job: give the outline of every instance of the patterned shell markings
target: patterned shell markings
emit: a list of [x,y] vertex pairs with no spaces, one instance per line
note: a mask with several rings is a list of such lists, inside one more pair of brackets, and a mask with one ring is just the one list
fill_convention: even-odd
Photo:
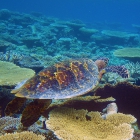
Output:
[[98,78],[99,74],[97,65],[91,60],[89,59],[79,59],[77,60],[73,60],[65,61],[61,63],[58,63],[53,66],[47,68],[38,73],[37,75],[27,81],[18,91],[15,96],[19,97],[23,97],[35,99],[60,99],[69,98],[87,93],[89,91],[95,87],[98,83],[99,79]]

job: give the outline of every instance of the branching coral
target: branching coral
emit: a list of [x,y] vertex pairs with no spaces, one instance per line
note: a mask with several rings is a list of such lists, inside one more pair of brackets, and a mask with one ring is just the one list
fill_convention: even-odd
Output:
[[115,73],[107,72],[109,73],[105,73],[102,78],[101,81],[101,83],[106,83],[115,84],[119,82],[126,81],[126,78],[122,78],[119,74]]
[[21,54],[11,51],[7,51],[6,53],[0,53],[0,60],[5,61],[16,63],[17,61],[22,60],[24,56]]
[[131,123],[133,123],[137,120],[131,115],[127,115],[119,113],[114,114],[109,116],[106,120],[102,119],[102,118],[99,112],[87,112],[89,111],[83,109],[79,110],[76,110],[72,108],[58,108],[53,110],[52,110],[49,115],[49,120],[46,121],[46,126],[50,129],[54,131],[58,138],[65,140],[91,140],[121,140],[127,140],[132,138],[133,136],[133,130],[131,127]]
[[133,63],[134,62],[130,62],[125,65],[125,66],[129,71],[130,75],[132,78],[136,78],[140,77],[140,63],[139,62]]
[[45,137],[42,135],[36,135],[36,134],[32,132],[25,131],[20,133],[7,134],[0,136],[0,140],[13,140],[17,139],[20,140],[45,140]]

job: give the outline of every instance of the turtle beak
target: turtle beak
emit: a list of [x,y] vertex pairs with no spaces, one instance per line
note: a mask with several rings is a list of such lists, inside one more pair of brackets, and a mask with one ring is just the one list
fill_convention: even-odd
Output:
[[99,72],[99,81],[105,73],[107,72],[105,71],[107,70],[103,69]]

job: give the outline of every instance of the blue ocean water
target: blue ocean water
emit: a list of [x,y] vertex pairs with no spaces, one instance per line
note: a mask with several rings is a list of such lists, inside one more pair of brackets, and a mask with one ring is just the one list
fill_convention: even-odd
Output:
[[122,24],[126,28],[131,28],[131,24],[140,24],[140,1],[138,0],[39,0],[41,1],[35,0],[19,0],[21,1],[13,0],[1,0],[0,3],[0,9],[6,9],[20,12],[29,13],[33,11],[35,12],[39,12],[48,16],[51,16],[56,17],[62,19],[78,19],[83,21],[87,23],[94,23],[99,22],[111,24],[109,23],[117,23]]

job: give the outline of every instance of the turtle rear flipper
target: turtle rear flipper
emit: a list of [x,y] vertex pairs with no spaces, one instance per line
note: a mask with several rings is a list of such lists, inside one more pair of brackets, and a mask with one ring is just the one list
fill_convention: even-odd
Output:
[[50,99],[42,99],[38,100],[40,99],[35,99],[33,102],[29,103],[23,111],[22,114],[21,123],[22,123],[24,127],[28,127],[36,122],[44,111],[46,110],[44,109],[47,109],[49,105],[50,105],[52,100]]
[[123,66],[109,66],[105,68],[106,72],[111,72],[119,74],[122,78],[129,78],[129,73],[127,69]]
[[5,111],[5,115],[7,116],[11,116],[18,112],[23,106],[27,99],[25,98],[21,98],[17,97],[15,98],[7,104]]

